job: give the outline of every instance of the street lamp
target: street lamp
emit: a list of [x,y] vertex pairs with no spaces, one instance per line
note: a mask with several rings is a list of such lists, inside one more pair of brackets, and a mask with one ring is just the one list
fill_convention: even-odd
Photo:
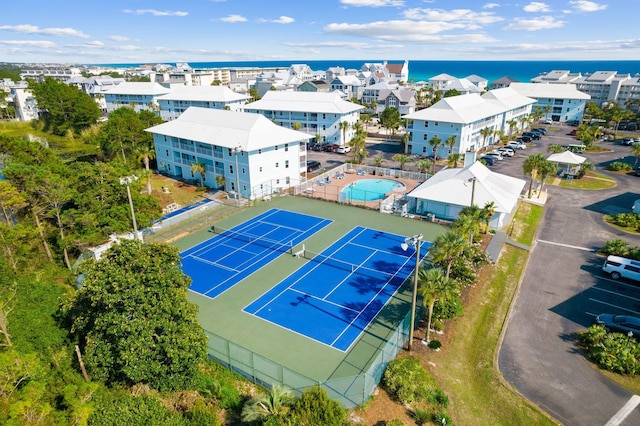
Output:
[[128,176],[120,178],[120,185],[126,185],[127,192],[131,213],[134,232],[135,237],[143,241],[142,233],[138,234],[137,224],[136,221],[135,214],[130,188],[130,184],[138,179],[138,177],[134,175],[130,175],[132,176]]
[[408,350],[411,351],[412,349],[413,338],[415,323],[415,315],[417,299],[418,276],[420,260],[420,252],[421,242],[424,237],[420,234],[413,235],[415,236],[405,238],[405,242],[400,245],[405,252],[410,246],[415,248],[416,252],[415,269],[414,276],[411,313],[409,335]]
[[[468,179],[467,182],[471,182],[472,183],[471,200],[470,206],[473,207],[474,203],[475,189],[476,182],[476,178],[475,176],[473,177]],[[466,182],[465,185],[466,187]]]
[[238,157],[239,152],[241,152],[243,147],[239,146],[234,148],[235,158],[235,163],[236,171],[235,169],[236,183],[236,193],[237,207],[240,207],[241,203],[240,199],[241,195],[239,181]]

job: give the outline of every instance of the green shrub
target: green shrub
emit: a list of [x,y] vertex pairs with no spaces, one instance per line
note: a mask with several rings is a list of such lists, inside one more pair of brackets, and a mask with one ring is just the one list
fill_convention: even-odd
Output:
[[614,171],[623,171],[632,170],[633,167],[629,164],[625,162],[615,161],[617,162],[612,162],[608,167],[609,170]]
[[445,408],[447,408],[449,404],[449,399],[447,395],[441,390],[440,389],[436,389],[428,398],[429,402],[433,404],[437,404]]
[[114,393],[109,393],[94,398],[94,409],[88,420],[88,425],[184,425],[184,420],[178,414],[170,412],[164,407],[160,401],[150,396],[142,396],[136,397],[123,393],[118,394]]
[[432,421],[437,425],[453,425],[453,421],[449,415],[443,412],[441,412],[433,415]]
[[600,251],[600,253],[607,255],[626,256],[629,250],[629,244],[623,240],[619,239],[615,239],[613,240],[608,240],[605,245]]
[[292,424],[322,425],[333,426],[343,426],[348,424],[347,415],[347,411],[336,401],[329,398],[324,388],[318,387],[313,387],[305,390],[300,397],[295,403],[292,409],[290,419]]
[[437,387],[434,381],[417,359],[411,357],[393,360],[388,366],[383,377],[383,384],[388,391],[397,396],[400,401],[404,404],[411,405],[417,402],[424,401]]
[[579,343],[587,352],[589,358],[595,362],[601,367],[614,372],[634,376],[640,373],[640,345],[634,338],[621,333],[607,333],[603,325],[593,325],[586,331],[579,335]]
[[436,340],[432,340],[428,343],[428,347],[431,349],[435,350],[439,349],[442,345],[440,341]]
[[614,223],[619,226],[631,228],[640,228],[640,213],[629,212],[631,213],[621,213],[614,216],[613,219]]
[[393,420],[386,422],[386,426],[406,426],[405,422],[399,419],[393,419]]
[[[454,294],[452,297],[446,300],[437,300],[434,305],[433,318],[436,318],[437,320],[445,320],[452,319],[460,316],[463,314],[464,308],[461,298],[459,294]],[[441,321],[439,326],[434,323],[434,329],[440,331],[444,329],[444,326]]]
[[416,408],[413,413],[413,416],[415,420],[418,425],[422,425],[426,424],[431,421],[431,416],[429,412],[427,410],[423,410],[418,408]]

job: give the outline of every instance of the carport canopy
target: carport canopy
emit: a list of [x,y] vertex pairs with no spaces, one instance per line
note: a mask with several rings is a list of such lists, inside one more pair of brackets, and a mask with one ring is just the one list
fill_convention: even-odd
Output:
[[585,162],[586,158],[575,154],[567,150],[561,153],[556,153],[551,155],[546,159],[549,161],[565,164],[569,164],[576,165],[581,164]]

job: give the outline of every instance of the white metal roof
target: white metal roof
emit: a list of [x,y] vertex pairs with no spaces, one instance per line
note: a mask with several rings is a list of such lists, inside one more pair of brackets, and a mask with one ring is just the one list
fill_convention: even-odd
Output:
[[575,84],[556,84],[534,83],[524,83],[514,82],[508,86],[522,95],[533,98],[541,98],[572,99],[587,100],[591,99],[590,95],[581,92],[577,89]]
[[235,92],[224,86],[186,86],[184,85],[176,87],[168,94],[158,97],[158,100],[208,101],[229,102],[245,100],[250,99],[250,96],[240,94]]
[[166,94],[172,91],[157,83],[153,82],[124,82],[104,92],[107,94],[137,95],[148,95],[157,96]]
[[586,158],[575,154],[568,150],[561,153],[552,154],[546,159],[549,161],[565,164],[581,164],[586,161]]
[[259,100],[245,105],[245,109],[252,110],[279,111],[288,111],[318,113],[345,114],[364,109],[364,106],[343,100],[338,92],[304,92],[282,91],[269,91]]
[[454,123],[469,124],[485,118],[494,116],[503,113],[505,109],[492,102],[486,100],[476,93],[454,96],[442,99],[435,104],[428,108],[420,110],[402,117],[406,119],[432,121]]
[[195,107],[190,107],[176,119],[147,129],[148,132],[202,142],[227,148],[241,147],[245,151],[251,151],[284,144],[308,140],[315,137],[306,133],[282,127],[277,125],[260,114],[232,111]]
[[500,105],[506,110],[513,110],[528,105],[535,104],[537,100],[522,95],[512,88],[506,87],[507,88],[502,88],[491,90],[482,95],[485,100],[495,102]]
[[509,213],[516,207],[519,197],[526,183],[524,180],[493,172],[477,161],[463,168],[445,169],[439,172],[409,193],[409,197],[462,206],[470,206],[473,193],[474,205],[482,207],[489,202],[495,203],[497,212]]

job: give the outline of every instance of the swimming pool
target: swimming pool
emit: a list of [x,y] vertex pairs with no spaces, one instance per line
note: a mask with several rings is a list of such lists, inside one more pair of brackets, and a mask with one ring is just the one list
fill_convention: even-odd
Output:
[[356,201],[373,201],[383,199],[387,193],[394,191],[404,191],[404,186],[402,183],[388,179],[361,179],[350,184],[341,191],[340,196],[340,201],[347,202],[351,200]]

